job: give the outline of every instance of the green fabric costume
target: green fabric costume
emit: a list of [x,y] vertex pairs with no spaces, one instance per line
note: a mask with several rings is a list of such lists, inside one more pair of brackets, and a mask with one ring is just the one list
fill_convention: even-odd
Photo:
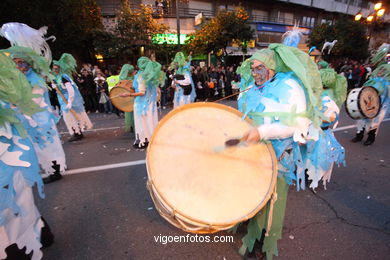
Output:
[[[307,101],[307,110],[303,113],[296,113],[294,110],[289,113],[275,112],[266,112],[256,113],[256,117],[278,117],[281,122],[286,125],[293,125],[295,118],[304,116],[309,118],[315,126],[320,127],[322,120],[325,116],[320,112],[322,101],[321,103],[322,84],[319,72],[317,66],[307,54],[294,47],[286,46],[282,44],[271,44],[267,49],[263,49],[257,52],[249,59],[245,61],[237,71],[241,74],[242,79],[244,80],[241,84],[241,90],[247,89],[253,81],[251,73],[251,61],[256,60],[260,61],[269,69],[275,71],[275,73],[292,71],[299,78],[306,93]],[[267,222],[271,219],[269,215],[272,207],[272,198],[267,204],[256,216],[249,220],[247,229],[247,233],[242,240],[243,244],[239,251],[242,256],[248,251],[252,251],[256,240],[260,241],[263,233],[269,227],[268,231],[264,238],[262,251],[266,253],[267,259],[272,259],[274,255],[278,256],[277,242],[282,236],[282,231],[286,205],[288,189],[288,185],[282,176],[278,176],[276,187],[277,198],[273,206],[272,224]],[[243,97],[248,92],[243,92]]]
[[[128,74],[134,71],[134,67],[132,65],[128,64],[124,64],[119,75],[119,80],[133,80],[134,78],[134,76],[129,76]],[[134,113],[132,112],[125,112],[125,124],[124,128],[125,132],[130,132],[132,128],[134,132]]]

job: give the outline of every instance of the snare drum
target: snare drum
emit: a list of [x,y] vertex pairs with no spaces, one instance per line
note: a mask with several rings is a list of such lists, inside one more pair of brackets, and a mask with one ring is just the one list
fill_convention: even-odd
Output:
[[346,107],[346,111],[351,118],[356,119],[371,119],[377,116],[380,111],[381,105],[381,100],[377,90],[373,87],[369,86],[364,86],[366,87],[352,89],[348,94],[345,107]]
[[155,205],[160,215],[173,225],[185,231],[196,233],[211,233],[231,228],[237,224],[252,217],[266,205],[275,189],[277,174],[277,162],[272,145],[262,143],[244,146],[230,147],[218,151],[214,148],[223,146],[226,140],[239,137],[252,128],[251,121],[242,119],[242,113],[230,107],[214,103],[192,103],[180,107],[167,114],[159,123],[149,144],[147,155],[148,188]]

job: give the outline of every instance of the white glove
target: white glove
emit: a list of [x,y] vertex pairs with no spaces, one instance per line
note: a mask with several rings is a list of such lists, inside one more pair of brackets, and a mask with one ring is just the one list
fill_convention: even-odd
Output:
[[72,103],[70,102],[68,102],[67,106],[66,104],[66,109],[69,110],[72,108]]
[[51,87],[52,89],[56,89],[57,87],[57,85],[53,83],[51,83]]

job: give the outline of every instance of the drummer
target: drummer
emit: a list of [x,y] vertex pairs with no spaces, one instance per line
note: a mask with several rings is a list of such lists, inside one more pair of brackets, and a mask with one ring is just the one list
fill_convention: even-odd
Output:
[[161,65],[157,62],[153,61],[146,57],[140,57],[137,62],[139,70],[134,77],[133,86],[136,93],[122,93],[121,97],[130,96],[135,96],[134,107],[134,112],[135,132],[136,138],[133,146],[137,149],[145,149],[148,145],[149,141],[158,122],[157,107],[156,101],[157,97],[158,86],[163,83],[165,74],[161,70]]
[[371,86],[375,88],[380,96],[382,105],[380,110],[377,116],[372,119],[363,119],[357,120],[357,132],[355,137],[350,141],[355,142],[359,142],[363,140],[365,132],[368,132],[368,137],[364,143],[367,146],[373,144],[375,141],[376,136],[378,132],[378,129],[385,116],[389,106],[390,100],[389,96],[390,94],[390,64],[387,64],[387,56],[389,52],[390,48],[390,44],[383,44],[378,50],[376,54],[372,57],[371,62],[377,67],[372,73],[368,81],[364,85],[363,87],[367,86]]
[[[129,80],[133,81],[134,79],[134,75],[135,71],[133,66],[129,64],[124,64],[121,69],[119,76],[119,80]],[[128,132],[134,132],[134,115],[133,111],[131,112],[125,112],[125,131]]]
[[[251,75],[253,79],[246,78],[244,86],[249,90],[241,94],[239,100],[240,110],[253,121],[258,127],[252,129],[243,135],[243,141],[256,143],[262,140],[271,141],[278,159],[277,200],[273,206],[272,223],[271,227],[267,230],[269,236],[265,236],[262,250],[270,257],[277,254],[277,240],[281,238],[288,186],[295,183],[298,190],[305,181],[305,168],[303,164],[301,146],[311,139],[316,139],[320,130],[321,118],[322,113],[320,111],[322,86],[319,73],[316,65],[309,56],[298,49],[281,44],[271,44],[268,48],[258,51],[248,60],[244,63],[244,67],[239,70],[243,75]],[[270,202],[267,207],[255,216],[248,225],[248,232],[243,241],[243,245],[239,252],[251,251],[256,240],[260,241],[263,232],[266,228],[268,216],[271,207]]]
[[[186,61],[186,59],[183,52],[177,52],[175,57],[168,69],[171,70],[175,69],[175,75],[173,75],[172,86],[175,90],[173,102],[174,104],[174,109],[182,105],[188,104],[195,101],[196,95],[194,84],[191,75],[191,52]],[[184,79],[175,78],[178,74],[184,76]],[[188,90],[185,89],[188,87]]]

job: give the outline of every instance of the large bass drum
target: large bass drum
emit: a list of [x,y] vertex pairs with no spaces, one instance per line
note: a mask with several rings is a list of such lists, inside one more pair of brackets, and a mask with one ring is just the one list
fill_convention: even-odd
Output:
[[352,89],[349,93],[346,100],[346,111],[352,119],[371,119],[377,116],[380,111],[381,105],[381,100],[377,90],[373,87],[369,86],[364,86],[366,87]]
[[160,215],[173,225],[185,231],[196,233],[211,233],[228,229],[252,217],[267,204],[275,188],[277,173],[277,162],[272,145],[263,143],[230,147],[220,149],[227,140],[241,136],[252,127],[250,120],[242,120],[242,113],[230,107],[224,105],[212,103],[192,103],[180,107],[167,114],[159,123],[150,142],[147,152],[147,164],[148,180],[147,185],[155,205]]
[[120,110],[126,112],[131,112],[133,111],[134,101],[134,97],[121,97],[120,95],[123,93],[134,93],[134,90],[132,86],[132,81],[130,80],[120,80],[117,85],[110,90],[109,95],[111,101],[114,106]]

